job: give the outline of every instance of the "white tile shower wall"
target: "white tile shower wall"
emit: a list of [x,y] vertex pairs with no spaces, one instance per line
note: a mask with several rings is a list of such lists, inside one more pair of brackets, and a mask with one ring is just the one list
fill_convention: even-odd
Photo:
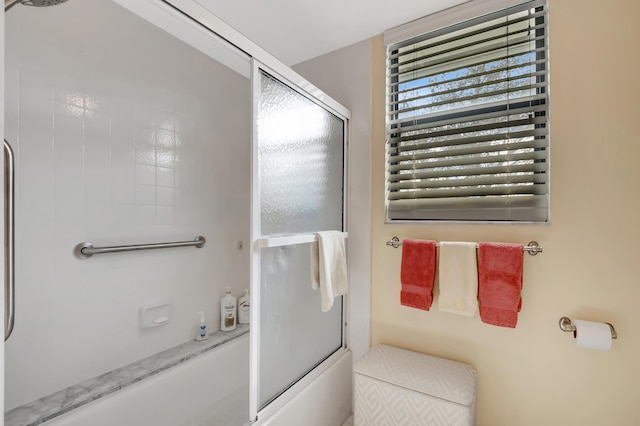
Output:
[[[249,193],[250,81],[107,0],[85,0],[48,8],[15,7],[6,16],[6,137],[16,150],[16,219],[17,299],[15,332],[6,345],[6,410],[193,338],[197,311],[205,311],[210,329],[219,328],[219,302],[224,286],[231,286],[237,295],[249,284],[248,249],[238,250],[236,244],[249,238]],[[83,261],[72,256],[73,247],[84,240],[105,246],[193,239],[199,234],[208,238],[203,249],[187,248],[101,255]],[[171,322],[153,329],[141,329],[137,320],[140,306],[171,303]]]

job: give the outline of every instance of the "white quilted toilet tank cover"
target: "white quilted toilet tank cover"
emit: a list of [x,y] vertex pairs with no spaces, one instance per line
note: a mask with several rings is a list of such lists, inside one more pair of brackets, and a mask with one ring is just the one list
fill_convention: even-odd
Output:
[[373,348],[359,360],[354,368],[354,373],[427,395],[445,400],[465,406],[470,406],[475,402],[476,388],[476,373],[474,368],[467,364],[384,345],[378,345]]

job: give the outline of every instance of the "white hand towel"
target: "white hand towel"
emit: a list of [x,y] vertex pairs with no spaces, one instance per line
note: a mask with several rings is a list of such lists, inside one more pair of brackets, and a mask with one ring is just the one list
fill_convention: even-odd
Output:
[[478,314],[478,302],[477,298],[478,288],[478,277],[476,247],[476,243],[460,242],[439,242],[439,265],[438,269],[440,294],[438,304],[439,310],[475,318]]
[[335,298],[348,293],[348,281],[345,244],[342,232],[338,231],[322,231],[314,234],[318,241],[311,244],[311,268],[312,286],[314,290],[320,288],[321,294],[321,311],[326,312],[332,308]]

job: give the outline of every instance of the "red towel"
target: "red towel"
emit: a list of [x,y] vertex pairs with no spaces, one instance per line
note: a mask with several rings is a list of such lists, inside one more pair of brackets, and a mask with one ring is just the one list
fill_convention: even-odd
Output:
[[402,287],[401,294],[401,304],[403,305],[425,310],[429,310],[432,304],[433,298],[433,288],[435,276],[436,260],[436,242],[428,240],[420,240],[404,239],[402,245],[401,278]]
[[523,256],[524,252],[522,244],[493,243],[479,242],[478,266],[480,317],[483,322],[498,326],[515,328],[521,306],[521,296],[523,269]]

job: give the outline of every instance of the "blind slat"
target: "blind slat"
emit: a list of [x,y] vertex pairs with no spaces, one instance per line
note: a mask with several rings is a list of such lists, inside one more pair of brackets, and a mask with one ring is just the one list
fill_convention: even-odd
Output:
[[[478,64],[488,64],[501,61],[508,59],[513,59],[528,54],[543,52],[545,48],[529,48],[524,44],[532,44],[536,41],[546,41],[546,35],[535,39],[521,38],[518,44],[500,43],[488,47],[475,49],[473,52],[466,52],[426,62],[419,62],[413,61],[414,66],[404,66],[405,64],[398,66],[394,66],[389,72],[390,77],[397,78],[399,82],[404,83],[412,81],[418,76],[422,79],[423,75],[419,73],[433,67],[442,67],[447,64],[450,64],[449,69],[453,71],[473,66],[474,63],[465,64],[460,62],[464,59],[468,59],[477,58]],[[493,54],[494,61],[488,62],[480,59]],[[400,78],[407,75],[411,78],[404,79]]]
[[442,116],[445,119],[453,115],[461,117],[466,115],[468,121],[474,120],[476,116],[482,114],[486,111],[503,111],[503,116],[511,115],[517,112],[522,113],[544,103],[546,107],[547,93],[542,93],[524,100],[514,100],[511,103],[503,101],[490,102],[480,105],[474,105],[455,109],[454,111],[440,111],[436,113],[423,114],[410,117],[396,118],[396,114],[389,112],[388,121],[388,133],[393,134],[397,133],[395,126],[410,125],[425,120],[435,120]]
[[[394,55],[399,60],[393,64],[400,67],[405,65],[454,52],[467,51],[471,51],[471,48],[483,44],[494,41],[504,40],[492,46],[505,46],[510,45],[514,46],[531,39],[527,34],[545,26],[539,25],[516,28],[510,32],[509,27],[515,26],[516,22],[510,22],[493,26],[491,30],[483,31],[476,33],[488,32],[494,29],[503,29],[507,32],[497,34],[492,36],[471,38],[473,34],[458,38],[452,39],[448,39],[444,42],[437,44],[424,46]],[[448,48],[434,51],[434,53],[426,53],[434,47],[452,43],[456,41],[463,41],[465,39],[473,40],[464,43],[456,44]],[[425,53],[424,55],[416,54],[421,51]],[[527,21],[532,18],[522,18]],[[403,61],[400,58],[410,58]]]
[[467,186],[503,185],[521,183],[535,183],[542,184],[546,183],[546,176],[538,174],[526,175],[506,175],[492,174],[492,175],[472,177],[465,176],[465,179],[423,179],[417,182],[405,181],[388,185],[390,190],[407,190],[422,191],[426,189],[433,188],[458,187]]
[[[424,90],[444,85],[451,85],[452,82],[457,83],[461,83],[465,80],[472,80],[477,79],[479,75],[486,77],[494,73],[486,73],[476,74],[453,80],[449,80],[414,90],[415,96],[399,96],[397,100],[389,103],[390,107],[395,107],[403,103],[411,103],[431,97],[446,95],[461,91],[467,91],[471,89],[480,89],[498,84],[505,83],[509,84],[523,80],[525,81],[535,79],[546,75],[546,71],[538,71],[519,75],[512,77],[489,79],[484,80],[480,82],[469,84],[463,84],[462,86],[451,88],[444,90],[436,90],[430,91],[426,94],[420,93],[420,90]],[[511,90],[519,88],[530,88],[534,85],[523,86],[512,87]]]
[[[495,123],[500,119],[509,120],[511,116],[519,116],[545,112],[547,108],[544,104],[531,105],[528,103],[519,107],[511,107],[507,112],[505,107],[493,112],[473,114],[472,118],[465,114],[461,114],[453,118],[447,118],[451,114],[432,114],[428,116],[421,117],[417,117],[412,120],[397,121],[399,120],[389,121],[389,125],[393,126],[394,134],[399,132],[406,133],[459,124],[472,123],[485,120],[490,120]],[[392,143],[396,139],[400,139],[404,136],[392,137],[388,141]],[[499,106],[505,106],[501,102]],[[399,124],[403,125],[400,127],[396,126]]]
[[[400,105],[416,103],[418,101],[452,94],[458,92],[467,92],[472,89],[477,89],[481,93],[486,93],[491,96],[499,93],[495,90],[488,90],[492,86],[503,84],[506,88],[504,93],[511,91],[532,89],[546,86],[546,83],[541,84],[531,83],[531,80],[546,74],[545,70],[519,75],[515,77],[497,78],[493,80],[486,80],[475,83],[468,84],[443,90],[436,90],[423,94],[416,91],[416,96],[410,96],[402,97],[396,101],[389,102],[389,106],[396,109],[399,114],[408,110],[399,108]],[[471,77],[466,77],[465,80],[472,80],[477,79],[476,75]],[[454,101],[459,102],[466,99],[461,99],[457,96]],[[442,102],[442,104],[452,103],[451,99]],[[430,106],[436,106],[437,104],[431,102]],[[516,85],[517,82],[522,82],[525,84]],[[448,81],[440,84],[449,84]]]
[[388,167],[388,172],[393,172],[403,170],[418,170],[422,168],[447,167],[452,167],[476,164],[487,164],[503,162],[509,162],[533,160],[545,160],[547,156],[546,151],[536,151],[527,153],[511,154],[504,154],[469,157],[463,157],[452,159],[444,159],[432,161],[427,163],[393,164]]
[[[469,154],[495,151],[496,150],[510,150],[519,148],[510,148],[516,146],[514,142],[509,142],[507,140],[542,136],[546,135],[546,128],[540,129],[532,129],[524,131],[476,136],[462,137],[454,139],[449,139],[441,141],[432,141],[425,143],[416,144],[412,146],[401,146],[405,149],[397,155],[394,149],[390,149],[388,161],[391,164],[402,161],[414,160],[456,155],[457,152],[462,152],[467,148],[458,148],[468,145],[473,145],[467,153]],[[437,151],[410,153],[414,151],[424,151],[428,149],[441,148],[448,148],[449,149]],[[542,148],[546,147],[546,140],[539,140],[541,142],[535,147]],[[486,144],[482,145],[477,144],[484,142],[492,142],[495,144],[491,146]]]
[[[473,146],[426,153],[392,156],[389,160],[390,164],[406,162],[411,162],[414,167],[416,162],[420,160],[440,158],[450,158],[478,154],[521,150],[539,148],[546,148],[546,140],[527,140],[527,141],[498,144],[487,146]],[[462,161],[459,157],[451,161]],[[490,156],[480,157],[481,158],[490,158]],[[472,158],[478,158],[477,156]]]
[[[391,138],[389,142],[396,145],[395,151],[400,152],[425,148],[430,147],[438,146],[436,142],[421,144],[406,144],[410,141],[426,140],[445,136],[458,135],[462,132],[466,134],[492,130],[496,136],[503,135],[504,128],[512,128],[526,126],[546,124],[546,116],[541,116],[501,122],[477,125],[462,126],[448,129],[428,132],[424,131],[416,131],[408,136],[404,136]],[[443,147],[449,145],[453,139],[448,140],[441,142]],[[473,134],[468,137],[473,139]],[[431,129],[430,127],[424,130]]]
[[390,205],[395,210],[416,208],[419,209],[438,207],[447,209],[468,207],[479,208],[483,207],[498,208],[507,206],[524,208],[546,206],[547,197],[532,195],[513,196],[508,198],[498,196],[476,197],[463,198],[455,197],[407,199],[394,200]]
[[490,185],[492,186],[480,187],[439,188],[430,188],[429,190],[413,191],[399,191],[393,192],[390,196],[389,200],[404,199],[416,199],[433,198],[456,197],[482,196],[495,195],[511,195],[534,194],[538,195],[546,193],[546,186],[542,185]]
[[[528,90],[530,91],[534,89],[546,87],[546,82],[542,82],[533,84],[523,88],[507,88],[468,95],[466,96],[459,96],[454,98],[436,102],[432,102],[412,107],[400,108],[396,110],[396,115],[405,114],[409,112],[430,108],[458,103],[486,98],[492,98],[498,95],[502,95],[515,92]],[[466,89],[462,88],[458,91],[463,91]],[[529,97],[527,96],[521,96],[519,97]]]
[[[485,71],[474,73],[474,76],[479,77],[509,71],[514,71],[518,69],[527,68],[543,64],[547,61],[545,60],[535,60],[516,66],[511,65],[495,68]],[[439,80],[428,84],[416,86],[400,90],[395,89],[399,86],[396,84],[388,87],[388,95],[391,97],[409,92],[425,89],[442,84]],[[465,75],[458,77],[445,80],[448,83],[453,83],[462,81],[469,78]],[[425,80],[429,81],[429,78],[441,75],[438,73],[432,73],[434,74],[423,75],[416,80]],[[475,64],[472,66],[485,66],[488,64],[495,62],[495,58],[490,60]],[[535,73],[542,73],[545,71],[538,71]],[[403,86],[408,85],[404,81]],[[510,56],[509,58],[514,58],[514,56]]]
[[[388,57],[390,62],[400,56],[415,53],[416,51],[434,47],[450,42],[455,41],[496,29],[505,26],[505,21],[503,21],[499,19],[494,19],[495,23],[488,25],[484,25],[474,30],[468,31],[457,36],[450,37],[430,44],[420,45],[421,39],[427,40],[430,38],[423,36],[419,36],[414,39],[414,45],[418,44],[421,47],[410,49],[402,49],[404,43],[399,43],[395,45],[401,53],[391,54]],[[534,12],[534,13],[514,19],[511,19],[510,24],[515,24],[535,18],[544,16],[544,12]]]
[[415,199],[395,200],[388,203],[388,216],[399,221],[406,220],[433,220],[476,221],[480,220],[495,221],[547,221],[548,199],[546,195],[523,195],[510,197],[498,196],[490,196],[484,197]]
[[[477,167],[465,167],[464,176],[472,177],[477,175],[509,173],[528,172],[543,173],[547,171],[547,163],[540,162],[538,163],[512,164],[496,166],[488,166],[484,165]],[[456,176],[461,176],[461,171],[458,169],[441,169],[424,169],[418,172],[405,173],[395,173],[388,176],[389,187],[393,183],[411,180],[412,181],[423,179],[438,178],[444,178]]]

